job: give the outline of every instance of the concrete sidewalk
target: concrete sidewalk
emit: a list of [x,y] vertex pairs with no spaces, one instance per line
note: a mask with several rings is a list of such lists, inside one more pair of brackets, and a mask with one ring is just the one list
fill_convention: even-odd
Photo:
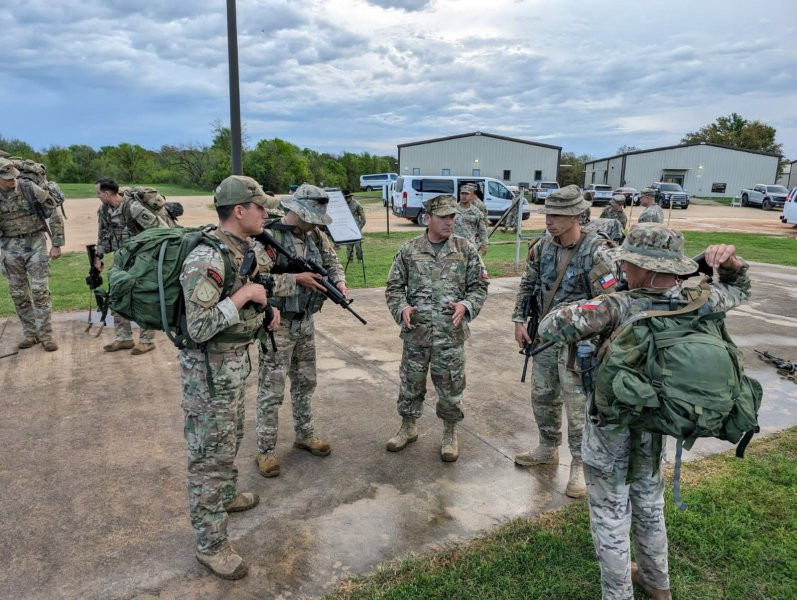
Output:
[[[386,453],[384,445],[400,422],[395,410],[401,343],[380,289],[354,290],[355,307],[368,321],[366,328],[335,305],[327,305],[317,319],[319,382],[314,404],[316,432],[332,441],[332,455],[322,459],[292,448],[293,434],[289,399],[282,407],[278,449],[283,473],[276,479],[261,479],[253,459],[255,373],[250,377],[246,436],[238,460],[240,489],[259,492],[262,502],[255,510],[231,516],[232,543],[251,565],[248,578],[226,583],[208,574],[193,558],[194,538],[186,510],[185,455],[176,350],[161,333],[156,351],[140,356],[104,353],[100,347],[113,338],[110,327],[98,339],[84,333],[86,314],[58,314],[55,325],[60,351],[46,354],[39,346],[0,361],[4,414],[0,427],[4,450],[0,462],[0,510],[4,516],[0,549],[0,588],[6,598],[313,598],[331,589],[339,579],[366,572],[380,562],[455,540],[472,538],[513,517],[533,515],[562,506],[570,458],[564,445],[561,466],[523,470],[512,463],[513,454],[537,444],[527,384],[519,384],[522,357],[518,355],[509,319],[519,279],[497,279],[490,284],[490,295],[467,346],[468,382],[459,461],[447,465],[438,458],[442,426],[434,414],[435,395],[431,384],[419,440],[400,453]],[[762,425],[766,432],[797,423],[797,385],[780,380],[773,369],[754,358],[751,347],[763,347],[786,358],[797,358],[797,320],[793,306],[797,290],[797,270],[767,265],[754,265],[754,302],[730,314],[729,327],[748,359],[748,371],[765,385]],[[12,350],[22,333],[16,318],[9,318],[0,342],[0,355]],[[728,448],[729,444],[698,442],[697,452]]]

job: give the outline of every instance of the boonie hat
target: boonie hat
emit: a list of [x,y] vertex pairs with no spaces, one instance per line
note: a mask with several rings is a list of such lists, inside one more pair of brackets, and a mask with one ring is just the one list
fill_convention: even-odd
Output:
[[450,195],[439,195],[424,202],[424,209],[427,214],[441,216],[456,214],[457,210],[457,206],[456,199]]
[[610,203],[611,204],[624,205],[626,200],[624,195],[620,194],[616,194],[612,196]]
[[260,185],[257,181],[250,177],[238,175],[233,175],[223,180],[216,189],[214,195],[214,206],[232,206],[251,202],[267,209],[267,198]]
[[0,178],[8,180],[14,179],[19,176],[19,172],[11,161],[4,158],[0,158]]
[[298,215],[301,219],[307,223],[318,225],[328,225],[332,223],[332,218],[326,213],[329,200],[328,194],[322,189],[316,186],[304,183],[297,188],[293,195],[282,199],[282,206],[286,209],[292,211]]
[[655,197],[656,193],[656,190],[652,188],[648,187],[643,189],[640,193],[640,198],[644,196]]
[[614,260],[623,260],[645,269],[652,271],[680,275],[688,275],[694,273],[698,268],[698,264],[690,258],[684,256],[684,241],[682,233],[658,223],[638,223],[632,227],[622,245],[618,248],[608,250]]
[[584,199],[578,186],[574,185],[569,185],[548,195],[545,200],[545,205],[539,212],[543,214],[574,216],[580,214],[590,207],[590,204]]

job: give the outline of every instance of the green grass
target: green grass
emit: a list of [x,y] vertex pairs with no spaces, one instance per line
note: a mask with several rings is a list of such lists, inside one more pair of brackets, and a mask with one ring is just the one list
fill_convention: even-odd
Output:
[[[154,184],[138,183],[134,184],[124,183],[120,183],[119,186],[128,186],[155,187],[168,198],[171,196],[191,196],[212,195],[212,191],[208,190],[189,188],[172,184]],[[58,183],[66,199],[85,198],[95,198],[95,183]]]
[[[686,254],[692,256],[704,250],[707,245],[717,243],[729,243],[737,245],[738,254],[748,260],[797,267],[797,240],[785,237],[751,233],[685,232]],[[364,254],[367,280],[363,279],[361,263],[353,262],[348,266],[347,277],[349,287],[354,288],[383,286],[393,259],[402,243],[420,234],[423,230],[419,227],[413,232],[391,233],[389,238],[386,233],[367,233],[364,239]],[[87,307],[89,295],[84,280],[88,273],[87,259],[84,253],[67,253],[61,259],[51,262],[51,286],[55,310],[77,310]],[[491,246],[485,262],[490,278],[519,275],[514,269],[514,235],[497,232],[491,239]],[[6,280],[0,277],[0,316],[14,314]],[[521,248],[520,266],[523,271],[527,246],[525,240]],[[346,250],[344,246],[337,251],[341,261],[345,266]],[[106,257],[106,265],[112,264],[112,257]]]
[[[675,598],[686,600],[742,599],[747,600],[783,600],[794,597],[794,576],[797,559],[797,427],[752,443],[743,461],[727,453],[685,465],[682,493],[690,509],[680,512],[673,505],[670,480],[667,485],[665,514],[668,528],[671,584]],[[421,555],[379,566],[369,575],[343,583],[325,598],[332,600],[379,599],[403,600],[414,599],[575,599],[600,597],[599,571],[590,535],[586,503],[579,502],[538,518],[513,520],[478,540],[450,546],[442,551]],[[636,598],[647,597],[638,591]]]
[[370,205],[377,204],[382,205],[383,203],[381,191],[376,190],[369,192],[362,191],[353,193],[355,199],[362,205]]
[[733,199],[730,197],[706,197],[704,198],[695,196],[692,198],[699,198],[703,200],[710,200],[726,206],[730,206]]

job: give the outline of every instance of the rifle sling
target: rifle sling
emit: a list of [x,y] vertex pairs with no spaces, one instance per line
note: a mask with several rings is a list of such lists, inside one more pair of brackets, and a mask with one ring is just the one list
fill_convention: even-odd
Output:
[[571,260],[575,256],[586,237],[586,233],[582,232],[578,241],[572,248],[568,249],[565,257],[562,262],[562,268],[557,277],[546,300],[542,311],[540,315],[540,320],[547,315],[557,291],[563,279]]

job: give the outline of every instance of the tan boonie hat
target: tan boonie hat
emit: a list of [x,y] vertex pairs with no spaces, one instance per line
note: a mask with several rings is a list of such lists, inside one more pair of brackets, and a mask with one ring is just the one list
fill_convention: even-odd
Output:
[[252,202],[264,208],[267,208],[267,198],[260,185],[257,181],[250,177],[238,175],[233,175],[223,180],[216,189],[214,195],[214,206],[232,206]]
[[656,193],[656,190],[652,188],[648,187],[643,189],[640,193],[640,198],[645,196],[654,197],[655,197]]
[[328,194],[322,189],[316,186],[304,183],[292,194],[294,195],[282,199],[282,206],[286,209],[292,211],[298,215],[301,219],[307,223],[318,225],[328,225],[332,223],[332,219],[327,213],[327,207],[329,200]]
[[616,204],[621,206],[624,205],[626,200],[624,195],[620,194],[616,194],[612,196],[610,203],[611,204]]
[[626,261],[647,270],[678,275],[688,275],[694,273],[698,268],[697,263],[690,258],[684,256],[684,241],[682,233],[658,223],[638,223],[632,227],[622,245],[618,248],[608,250],[613,259]]
[[424,202],[424,211],[430,215],[444,216],[456,214],[457,210],[457,206],[456,199],[450,195],[439,195]]
[[466,184],[464,184],[460,189],[460,193],[475,193],[477,189],[477,185],[470,183]]
[[19,176],[19,171],[15,167],[12,161],[8,160],[4,158],[0,158],[0,178],[8,180],[14,179]]
[[545,200],[545,204],[543,208],[538,211],[542,214],[574,216],[580,214],[590,207],[590,204],[584,199],[578,186],[574,185],[569,185],[548,195]]

